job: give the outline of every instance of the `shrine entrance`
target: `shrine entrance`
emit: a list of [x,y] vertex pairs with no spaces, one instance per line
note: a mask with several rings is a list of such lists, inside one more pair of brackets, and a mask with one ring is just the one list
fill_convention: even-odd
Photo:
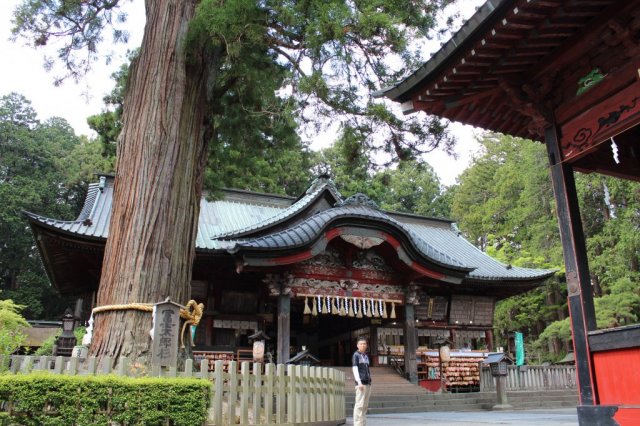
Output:
[[307,350],[319,359],[324,366],[351,366],[351,356],[355,350],[358,337],[364,337],[370,341],[371,319],[351,317],[347,315],[341,316],[337,314],[304,314],[304,299],[293,299],[292,304],[291,329],[291,340],[290,355],[295,356],[299,351]]

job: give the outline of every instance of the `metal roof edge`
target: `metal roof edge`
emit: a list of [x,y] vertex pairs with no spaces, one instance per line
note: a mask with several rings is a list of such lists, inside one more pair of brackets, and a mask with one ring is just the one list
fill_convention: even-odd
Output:
[[276,198],[284,200],[296,200],[296,197],[286,195],[270,193],[239,189],[237,188],[221,188],[220,191],[226,193],[236,193],[250,195],[254,195],[261,198]]
[[473,281],[484,282],[507,281],[517,283],[526,282],[543,281],[553,276],[558,270],[552,270],[529,268],[518,268],[527,271],[537,271],[541,274],[525,277],[492,277],[474,276],[470,276],[469,279]]
[[386,97],[396,102],[411,89],[431,73],[438,70],[443,64],[457,52],[464,49],[472,36],[476,34],[489,24],[490,18],[494,15],[496,11],[504,7],[514,0],[489,0],[484,3],[440,49],[418,69],[401,81],[391,86],[373,92],[372,96],[376,98]]
[[386,210],[380,210],[384,213],[392,217],[395,216],[400,216],[410,218],[420,219],[424,220],[442,222],[449,224],[455,223],[455,220],[443,217],[425,216],[417,214],[411,213],[394,211]]
[[22,213],[27,219],[32,226],[39,226],[46,229],[55,231],[62,235],[72,236],[81,240],[96,242],[106,242],[107,238],[99,236],[94,236],[80,233],[63,229],[51,223],[47,223],[50,221],[60,224],[82,224],[82,221],[75,220],[73,221],[65,221],[53,219],[23,210]]

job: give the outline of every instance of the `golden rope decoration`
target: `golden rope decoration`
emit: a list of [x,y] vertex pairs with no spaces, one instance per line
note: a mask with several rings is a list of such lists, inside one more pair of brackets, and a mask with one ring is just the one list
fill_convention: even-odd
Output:
[[[204,306],[202,303],[198,304],[194,299],[188,301],[185,307],[180,307],[180,317],[185,320],[180,336],[181,342],[181,347],[184,348],[184,333],[187,325],[198,325],[203,315],[204,310]],[[154,304],[146,303],[131,303],[127,304],[106,305],[94,308],[91,313],[94,314],[110,311],[123,310],[137,310],[145,312],[152,312]]]

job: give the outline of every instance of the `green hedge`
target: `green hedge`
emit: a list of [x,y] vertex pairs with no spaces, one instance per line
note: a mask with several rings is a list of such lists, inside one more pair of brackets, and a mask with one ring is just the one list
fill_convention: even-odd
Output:
[[[7,402],[12,401],[13,407],[10,424],[41,426],[128,425],[165,425],[168,419],[170,425],[201,425],[206,421],[210,387],[210,382],[201,379],[135,378],[112,376],[63,376],[46,373],[35,373],[27,375],[0,375],[0,403],[7,412]],[[4,416],[0,412],[0,425],[4,424]]]

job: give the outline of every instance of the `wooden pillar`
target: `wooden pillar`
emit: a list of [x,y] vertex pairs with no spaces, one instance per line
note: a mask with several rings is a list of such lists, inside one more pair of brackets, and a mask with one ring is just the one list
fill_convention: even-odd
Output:
[[557,214],[565,264],[568,293],[568,303],[571,321],[580,398],[580,405],[595,405],[594,379],[592,373],[591,359],[588,346],[588,332],[596,329],[595,313],[586,248],[574,178],[573,169],[570,165],[561,163],[561,149],[557,130],[555,125],[546,129],[545,137],[556,204]]
[[493,352],[494,350],[493,334],[492,330],[486,330],[485,333],[485,339],[488,353],[489,352]]
[[290,351],[290,308],[291,300],[289,295],[285,294],[280,294],[278,297],[278,321],[277,344],[277,363],[282,364],[286,363],[289,359]]
[[371,326],[370,331],[369,346],[371,358],[370,362],[375,366],[379,365],[378,358],[379,355],[378,350],[377,326]]
[[405,306],[404,340],[405,373],[409,382],[416,384],[418,383],[416,354],[417,348],[417,341],[415,321],[415,312],[413,304],[407,303]]

